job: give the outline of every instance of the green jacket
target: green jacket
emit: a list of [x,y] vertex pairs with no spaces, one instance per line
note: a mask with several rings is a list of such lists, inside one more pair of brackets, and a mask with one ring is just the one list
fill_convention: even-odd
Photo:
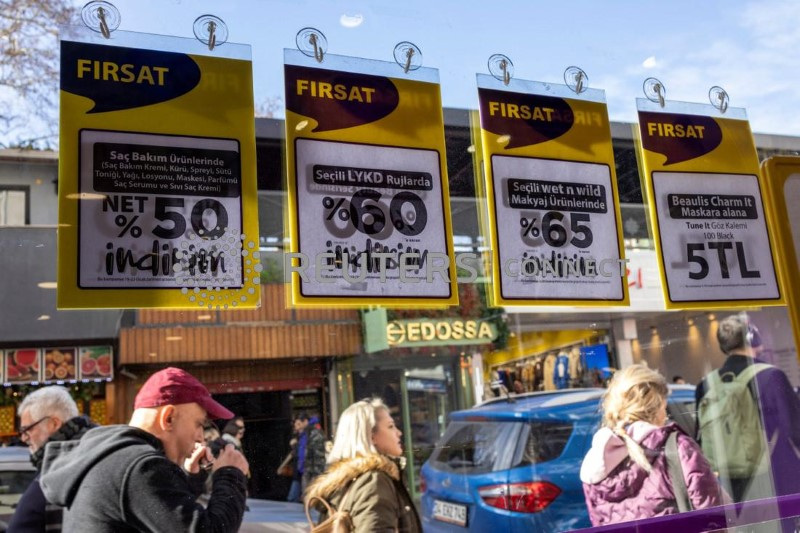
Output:
[[[347,496],[349,503],[343,511],[349,511],[356,533],[383,533],[388,532],[421,533],[422,527],[411,497],[400,479],[400,471],[395,462],[385,456],[376,453],[331,464],[327,471],[316,479],[307,491],[305,497],[306,501],[315,496],[323,498],[338,510],[347,489],[353,492]],[[322,519],[327,518],[323,512]]]

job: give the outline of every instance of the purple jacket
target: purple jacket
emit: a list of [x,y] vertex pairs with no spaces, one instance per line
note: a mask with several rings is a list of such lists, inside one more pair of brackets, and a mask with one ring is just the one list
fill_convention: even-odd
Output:
[[673,423],[660,428],[644,422],[635,422],[627,428],[628,435],[642,446],[652,465],[650,474],[630,458],[624,440],[607,428],[602,428],[594,435],[591,449],[584,459],[580,473],[591,523],[595,526],[679,513],[669,475],[664,448],[669,435],[674,431],[678,431],[678,452],[690,500],[694,509],[706,508],[727,503],[728,499],[723,493],[711,468],[695,441],[683,432]]

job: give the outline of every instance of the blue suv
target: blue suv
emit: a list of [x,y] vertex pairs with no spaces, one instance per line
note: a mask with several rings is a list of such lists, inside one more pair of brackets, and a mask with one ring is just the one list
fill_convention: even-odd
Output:
[[[527,394],[491,400],[473,408],[452,413],[445,433],[421,471],[421,506],[424,531],[431,532],[494,531],[500,533],[540,531],[559,531],[590,527],[579,471],[601,419],[600,403],[604,389],[574,389],[564,391]],[[668,402],[668,415],[691,435],[694,430],[694,386],[672,386]]]

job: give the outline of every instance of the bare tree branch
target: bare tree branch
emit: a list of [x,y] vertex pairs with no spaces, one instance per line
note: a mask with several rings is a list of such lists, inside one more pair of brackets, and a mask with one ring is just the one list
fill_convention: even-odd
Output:
[[0,0],[0,128],[0,141],[15,144],[29,144],[33,142],[49,144],[47,140],[50,136],[41,137],[41,131],[32,131],[32,125],[43,125],[50,128],[50,133],[54,136],[57,129],[56,119],[58,90],[59,52],[57,28],[76,19],[77,9],[67,0]]
[[255,105],[255,116],[258,118],[274,118],[278,112],[284,109],[283,99],[280,97],[267,97],[262,101]]

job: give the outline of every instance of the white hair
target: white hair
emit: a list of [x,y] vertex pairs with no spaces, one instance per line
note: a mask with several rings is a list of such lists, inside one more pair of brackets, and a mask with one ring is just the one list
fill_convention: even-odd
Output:
[[51,416],[59,418],[63,423],[80,415],[76,404],[65,387],[57,386],[48,386],[37,390],[27,395],[19,405],[18,412],[20,415],[27,411],[33,420],[38,420],[46,416]]
[[388,416],[389,410],[382,400],[376,398],[369,400],[362,400],[351,405],[340,415],[332,449],[328,458],[328,463],[333,463],[346,459],[350,459],[365,455],[378,453],[372,441],[372,437],[376,424],[378,410],[385,410]]

